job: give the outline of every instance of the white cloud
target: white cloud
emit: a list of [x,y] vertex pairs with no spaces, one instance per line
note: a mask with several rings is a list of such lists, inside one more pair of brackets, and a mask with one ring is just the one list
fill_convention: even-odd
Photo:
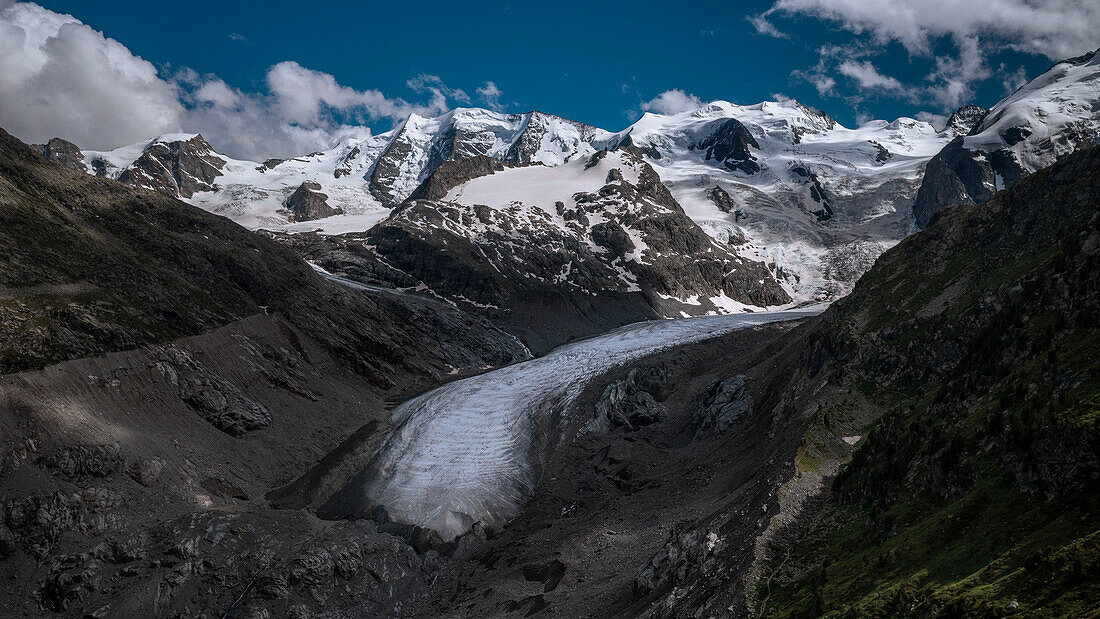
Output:
[[60,135],[90,147],[106,147],[135,141],[178,128],[183,112],[174,87],[158,77],[156,67],[135,56],[123,45],[89,28],[71,16],[58,14],[34,4],[16,3],[0,8],[0,126],[27,141],[41,142]]
[[934,38],[946,35],[956,39],[978,38],[989,45],[1044,55],[1052,59],[1060,59],[1092,49],[1097,45],[1097,33],[1100,28],[1100,6],[1092,0],[986,0],[980,3],[969,0],[889,0],[877,2],[865,2],[857,0],[778,0],[769,13],[776,11],[802,14],[835,22],[844,28],[857,34],[868,34],[881,42],[896,41],[913,54],[928,55]]
[[493,81],[485,81],[482,86],[476,89],[481,101],[490,109],[497,111],[501,111],[505,107],[500,100],[502,92],[498,86]]
[[674,114],[698,109],[704,105],[703,101],[696,96],[679,89],[672,89],[662,93],[650,100],[641,104],[642,110],[664,114]]
[[921,111],[916,114],[915,118],[918,120],[929,123],[938,131],[943,130],[946,125],[949,116],[945,114],[938,114],[925,111]]
[[[934,59],[935,67],[927,76],[924,84],[910,86],[892,83],[889,76],[878,87],[905,93],[908,98],[922,99],[948,109],[969,101],[973,95],[974,85],[992,76],[985,60],[993,53],[1010,50],[1060,59],[1094,49],[1100,42],[1100,4],[1092,0],[988,0],[981,2],[970,0],[885,0],[877,3],[858,0],[777,0],[773,6],[759,17],[767,26],[756,25],[759,32],[774,27],[767,19],[776,14],[808,16],[830,22],[856,35],[856,44],[866,50],[881,50],[889,43],[899,44],[913,56]],[[841,62],[836,68],[863,85],[871,84],[860,77],[859,65]],[[940,54],[945,45],[954,53]]]
[[41,142],[58,135],[88,149],[106,149],[140,141],[162,133],[179,131],[200,132],[219,150],[238,158],[259,159],[290,156],[327,148],[349,135],[369,134],[369,130],[351,123],[384,120],[399,121],[412,113],[436,115],[449,110],[451,102],[467,103],[471,100],[463,91],[448,87],[436,76],[422,75],[408,81],[411,91],[428,99],[420,103],[389,97],[377,90],[360,90],[339,84],[333,75],[309,69],[289,60],[269,67],[265,80],[266,92],[243,92],[213,75],[200,75],[187,68],[167,77],[115,40],[107,38],[71,16],[54,13],[35,4],[0,1],[0,126],[26,141]]
[[855,80],[861,89],[894,91],[902,89],[902,84],[895,78],[883,75],[868,61],[859,62],[854,60],[844,60],[838,67],[839,73]]
[[754,27],[758,34],[779,38],[787,39],[790,36],[777,29],[775,25],[770,22],[767,18],[771,11],[758,15],[749,15],[746,18]]
[[1018,67],[1015,72],[1009,72],[1005,64],[1001,63],[998,71],[1002,76],[1002,84],[1005,95],[1011,94],[1028,81],[1026,68],[1022,66]]

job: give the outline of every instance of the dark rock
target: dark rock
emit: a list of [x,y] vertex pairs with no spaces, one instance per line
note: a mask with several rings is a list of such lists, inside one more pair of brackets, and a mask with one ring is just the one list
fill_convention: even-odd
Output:
[[753,408],[753,400],[746,390],[746,376],[739,375],[727,379],[714,381],[708,388],[702,406],[693,412],[693,424],[696,428],[693,440],[699,440],[710,435],[717,435],[728,431],[737,425],[740,420],[751,413]]
[[988,112],[988,109],[974,105],[964,105],[954,112],[949,118],[945,126],[945,130],[950,131],[957,136],[963,136],[967,135],[978,126],[979,126]]
[[544,584],[544,593],[551,592],[557,587],[564,575],[566,570],[566,565],[559,560],[555,559],[548,562],[540,564],[535,564],[524,566],[521,570],[525,580],[529,582],[539,582]]
[[878,163],[884,163],[892,157],[892,153],[878,142],[870,141],[871,144],[875,147],[877,152],[874,160]]
[[665,589],[701,575],[717,562],[717,557],[726,546],[718,535],[709,531],[694,529],[683,532],[673,532],[663,548],[657,552],[635,577],[635,598],[643,597],[651,592]]
[[226,163],[199,134],[189,140],[166,143],[158,142],[152,145],[119,176],[119,181],[175,197],[188,198],[199,192],[216,190],[215,179],[222,175],[221,170]]
[[181,383],[180,397],[204,419],[222,431],[234,436],[240,436],[250,431],[266,428],[271,424],[270,414],[264,406],[246,397],[230,383],[215,377],[197,377],[187,379]]
[[70,555],[54,565],[39,590],[39,599],[44,607],[55,612],[61,612],[67,610],[69,606],[101,588],[99,573],[100,562],[88,555]]
[[525,608],[527,609],[523,616],[528,617],[534,615],[545,609],[548,605],[543,595],[536,595],[519,600],[509,601],[505,606],[507,613],[513,613],[521,611]]
[[361,152],[360,148],[356,146],[344,157],[341,163],[334,171],[334,178],[340,178],[349,175],[351,172],[351,167],[354,160]]
[[1030,126],[1023,125],[1009,128],[1002,133],[1002,138],[1006,145],[1010,147],[1024,140],[1031,135],[1033,131]]
[[285,203],[286,208],[291,212],[290,221],[307,221],[319,219],[344,213],[341,209],[329,206],[327,202],[327,195],[321,192],[322,186],[316,182],[304,181],[287,199]]
[[84,445],[61,448],[49,454],[38,458],[35,463],[61,477],[72,479],[84,477],[107,477],[120,468],[124,461],[118,442],[110,445],[83,446]]
[[286,161],[286,159],[274,158],[269,158],[262,163],[258,170],[262,172],[270,170],[274,168],[282,163]]
[[927,163],[925,175],[916,197],[913,208],[914,215],[918,225],[922,227],[926,226],[934,214],[946,206],[954,204],[971,204],[986,200],[992,195],[993,171],[984,153],[963,148],[963,137],[956,137]]
[[17,541],[13,532],[2,522],[0,522],[0,560],[6,559],[13,554],[16,549],[16,545]]
[[727,213],[734,212],[735,208],[733,201],[728,193],[717,184],[715,187],[707,191],[707,197],[722,211]]
[[709,135],[698,142],[693,148],[706,151],[705,158],[717,160],[731,170],[738,170],[747,174],[753,174],[760,171],[760,167],[749,147],[760,149],[759,145],[745,126],[735,119],[728,119],[719,122],[717,126]]
[[410,195],[406,200],[430,199],[435,200],[442,199],[450,189],[474,178],[489,175],[504,169],[505,165],[495,158],[483,155],[473,157],[442,162]]
[[628,234],[618,223],[611,221],[606,221],[591,227],[592,238],[595,243],[610,250],[615,256],[623,256],[634,251],[635,247]]
[[271,424],[271,417],[266,407],[246,396],[233,384],[208,369],[185,350],[168,346],[161,355],[160,370],[178,386],[178,396],[206,421],[226,433],[235,436],[240,436],[250,431],[266,428]]
[[83,163],[84,156],[81,150],[75,144],[56,137],[51,139],[43,148],[43,154],[49,159],[55,162],[70,168],[81,172],[85,171],[85,167]]
[[604,431],[620,428],[630,431],[655,423],[661,420],[665,412],[659,401],[666,397],[667,389],[665,381],[668,372],[662,367],[656,366],[645,369],[634,368],[623,379],[615,381],[606,386],[595,406],[594,428]]

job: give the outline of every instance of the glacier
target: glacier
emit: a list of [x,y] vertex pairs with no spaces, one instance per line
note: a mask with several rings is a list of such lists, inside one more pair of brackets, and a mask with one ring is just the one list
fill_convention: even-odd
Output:
[[714,338],[745,327],[815,316],[825,308],[821,305],[803,309],[642,322],[560,347],[541,357],[445,385],[399,405],[392,414],[396,429],[387,437],[363,472],[353,480],[350,494],[360,503],[349,507],[361,515],[382,506],[391,521],[437,531],[445,542],[453,540],[478,523],[486,527],[499,526],[513,516],[532,495],[547,460],[562,439],[585,423],[583,412],[570,418],[567,413],[588,382],[633,360],[678,346]]

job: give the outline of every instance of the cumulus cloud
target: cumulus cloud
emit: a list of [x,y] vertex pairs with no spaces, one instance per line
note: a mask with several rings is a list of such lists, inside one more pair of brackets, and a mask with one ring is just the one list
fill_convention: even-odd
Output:
[[258,159],[291,156],[326,148],[351,135],[369,135],[369,130],[357,123],[385,120],[400,121],[410,114],[435,115],[448,111],[452,102],[467,103],[471,100],[462,90],[450,88],[437,76],[421,75],[408,81],[409,89],[427,100],[413,103],[372,89],[361,90],[342,85],[332,75],[310,69],[290,60],[271,66],[265,75],[265,92],[245,92],[212,75],[201,75],[187,68],[164,76],[150,63],[132,54],[124,45],[99,33],[71,16],[54,13],[35,4],[0,2],[0,126],[26,141],[41,142],[58,135],[89,149],[106,149],[137,142],[162,133],[181,131],[202,133],[217,149],[237,158]]
[[41,142],[55,136],[63,136],[93,148],[102,148],[135,141],[163,132],[178,129],[183,115],[183,108],[172,85],[161,79],[153,65],[135,56],[123,45],[98,33],[70,16],[57,14],[34,4],[16,3],[0,8],[0,126],[25,140]]
[[652,99],[641,104],[642,110],[664,114],[674,114],[698,109],[704,105],[703,101],[696,96],[679,89],[673,89],[661,93]]
[[930,124],[938,131],[943,130],[946,126],[949,116],[945,114],[940,114],[924,111],[919,111],[915,117],[916,119]]
[[857,81],[860,86],[892,91],[948,109],[970,101],[976,84],[994,75],[986,62],[990,55],[1007,50],[1043,56],[1055,60],[1079,54],[1095,48],[1100,42],[1100,5],[1093,0],[989,0],[982,2],[967,0],[890,0],[879,2],[865,2],[854,0],[777,0],[770,9],[751,20],[759,33],[777,28],[768,20],[778,16],[805,16],[828,22],[855,35],[857,47],[879,52],[889,44],[899,44],[913,57],[933,59],[935,66],[927,75],[924,83],[914,85],[896,84],[896,78],[885,76],[880,79],[863,70],[863,64],[836,59],[830,68]]
[[902,90],[902,84],[895,78],[883,75],[868,61],[859,62],[852,60],[844,60],[838,67],[839,73],[855,80],[862,89],[872,90],[876,89],[889,91]]
[[480,99],[489,109],[499,111],[503,110],[505,106],[501,102],[502,93],[499,87],[492,81],[485,81],[482,86],[476,89]]

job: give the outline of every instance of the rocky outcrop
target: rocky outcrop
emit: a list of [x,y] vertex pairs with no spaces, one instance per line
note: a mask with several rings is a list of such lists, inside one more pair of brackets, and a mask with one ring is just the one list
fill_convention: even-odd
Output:
[[750,175],[760,171],[760,167],[749,147],[759,150],[760,146],[745,126],[737,120],[732,118],[720,122],[707,136],[695,144],[693,148],[705,151],[705,158],[709,160],[713,159],[731,170],[737,170]]
[[666,384],[667,370],[659,365],[646,368],[632,368],[626,376],[607,385],[595,406],[595,416],[588,429],[603,432],[619,429],[630,431],[659,422],[665,414],[661,401],[665,399],[669,388]]
[[752,412],[754,403],[752,397],[747,393],[746,386],[747,377],[743,374],[729,378],[714,381],[706,390],[702,404],[694,411],[692,423],[695,428],[694,441],[729,431],[737,425],[741,420]]
[[287,199],[285,203],[286,208],[291,212],[290,221],[309,221],[344,213],[341,209],[332,207],[327,202],[327,195],[321,192],[322,186],[318,183],[305,180]]
[[80,171],[85,171],[84,155],[80,148],[71,142],[55,137],[42,147],[43,154],[49,159],[66,167]]
[[598,245],[606,249],[616,256],[623,257],[635,250],[635,246],[626,232],[619,224],[613,221],[606,221],[591,227],[591,235],[594,242]]
[[728,192],[727,192],[718,185],[707,191],[707,197],[722,211],[728,213],[735,212],[736,208],[734,203]]
[[[536,111],[527,113],[527,120],[518,138],[514,140],[503,158],[505,162],[524,164],[540,162],[551,165],[569,160],[584,151],[601,130],[583,123]],[[549,161],[542,160],[548,157],[554,157]]]
[[244,395],[237,386],[207,368],[188,353],[175,347],[166,347],[157,368],[171,383],[178,386],[178,396],[203,419],[220,430],[233,436],[241,436],[248,432],[267,428],[272,422],[270,413],[265,406]]
[[952,133],[956,136],[963,136],[967,135],[975,128],[979,125],[989,111],[988,109],[975,105],[964,105],[954,112],[947,120],[944,130]]
[[403,202],[444,162],[485,156],[504,162],[516,164],[542,163],[556,165],[594,150],[590,144],[598,132],[595,128],[538,112],[523,114],[503,114],[481,109],[461,108],[436,118],[424,118],[414,114],[398,129],[375,163],[369,179],[369,190],[383,205],[392,206]]
[[994,187],[994,171],[986,154],[964,148],[964,137],[957,137],[938,154],[929,161],[913,207],[914,216],[918,225],[922,227],[926,226],[934,214],[946,206],[954,204],[973,204],[991,197]]
[[189,139],[167,142],[155,141],[117,179],[122,182],[179,198],[189,198],[198,192],[216,190],[216,178],[222,175],[221,170],[227,162],[217,154],[200,134]]
[[491,174],[504,169],[504,163],[497,159],[484,155],[479,155],[473,157],[444,161],[411,193],[407,200],[438,200],[444,198],[451,189],[471,179]]
[[654,591],[667,590],[673,586],[695,578],[705,578],[708,572],[714,571],[719,562],[717,556],[724,549],[725,544],[721,537],[713,531],[699,530],[689,530],[685,532],[673,532],[663,548],[655,554],[648,564],[636,574],[634,584],[636,597],[643,597]]

